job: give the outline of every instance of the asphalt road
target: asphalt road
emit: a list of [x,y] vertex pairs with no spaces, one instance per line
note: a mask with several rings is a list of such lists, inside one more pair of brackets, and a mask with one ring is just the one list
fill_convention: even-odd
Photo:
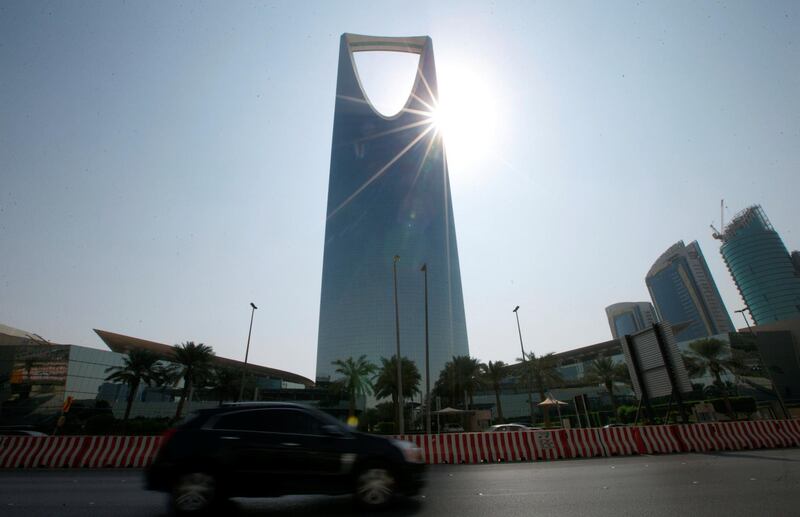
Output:
[[[800,449],[728,453],[648,456],[510,464],[439,466],[430,468],[428,485],[423,495],[403,502],[382,516],[566,516],[669,516],[680,515],[727,516],[800,516]],[[64,516],[166,516],[165,495],[143,490],[140,470],[29,471],[0,471],[0,514],[7,517]],[[242,516],[355,515],[349,497],[292,496],[273,499],[239,500],[237,506]]]

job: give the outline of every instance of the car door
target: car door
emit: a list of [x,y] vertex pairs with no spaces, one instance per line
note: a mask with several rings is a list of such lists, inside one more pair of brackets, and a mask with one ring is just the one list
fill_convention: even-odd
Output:
[[280,462],[281,436],[273,431],[274,421],[268,409],[244,409],[219,415],[211,425],[219,450],[219,460],[226,468],[230,477],[228,481],[238,494],[247,495],[276,494],[285,493],[284,482],[281,470],[274,466]]
[[289,492],[298,493],[319,493],[340,491],[345,487],[343,483],[355,458],[352,437],[344,430],[334,433],[325,430],[327,423],[311,412],[300,408],[273,409],[276,425],[276,434],[280,437],[278,441],[282,446],[277,456],[281,466],[284,485]]
[[345,478],[355,457],[351,452],[353,439],[344,432],[339,435],[326,434],[324,430],[325,422],[301,408],[258,408],[231,412],[220,416],[212,425],[223,455],[239,492],[249,495],[267,495],[293,493],[314,493],[338,491],[339,481]]

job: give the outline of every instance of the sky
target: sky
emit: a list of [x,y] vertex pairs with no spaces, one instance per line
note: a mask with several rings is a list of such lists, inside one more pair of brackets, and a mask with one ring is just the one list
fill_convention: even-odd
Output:
[[[222,357],[243,358],[252,301],[256,306],[249,360],[314,378],[323,245],[339,36],[345,32],[387,36],[432,36],[442,100],[457,121],[446,141],[471,355],[483,360],[513,361],[520,354],[513,309],[517,304],[526,348],[540,354],[594,344],[611,338],[603,308],[615,302],[649,300],[643,277],[660,254],[678,240],[698,240],[730,313],[743,305],[708,227],[720,221],[720,198],[726,201],[725,219],[751,204],[760,203],[790,250],[800,248],[797,204],[800,176],[800,2],[772,2],[76,2],[0,2],[0,323],[35,332],[54,342],[104,348],[93,327],[170,344],[191,341],[207,343]],[[374,103],[402,99],[410,68],[369,58],[359,70]]]

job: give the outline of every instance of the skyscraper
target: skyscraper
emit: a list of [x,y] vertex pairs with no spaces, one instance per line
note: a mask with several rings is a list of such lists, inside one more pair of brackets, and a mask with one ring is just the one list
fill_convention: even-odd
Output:
[[[435,127],[433,114],[437,104],[437,83],[431,38],[427,37],[389,38],[345,34],[341,36],[328,196],[319,323],[316,378],[333,378],[332,361],[365,355],[373,364],[395,355],[396,337],[393,277],[393,257],[398,254],[397,272],[399,323],[401,355],[413,359],[424,379],[425,321],[422,263],[428,266],[430,364],[431,384],[450,357],[469,353],[448,171],[441,135]],[[418,54],[420,59],[414,84],[404,109],[392,117],[384,116],[375,111],[362,87],[352,53],[363,51],[394,51]]]
[[621,302],[609,306],[605,309],[613,338],[616,339],[625,335],[629,335],[652,326],[652,325],[658,321],[653,305],[649,302]]
[[800,317],[800,278],[797,267],[780,237],[774,229],[760,206],[754,205],[738,213],[721,233],[714,233],[714,237],[722,241],[720,251],[753,320],[757,325],[796,317]]
[[698,243],[694,241],[687,246],[680,240],[664,252],[653,265],[646,276],[646,283],[660,320],[672,323],[677,342],[696,339],[735,330]]

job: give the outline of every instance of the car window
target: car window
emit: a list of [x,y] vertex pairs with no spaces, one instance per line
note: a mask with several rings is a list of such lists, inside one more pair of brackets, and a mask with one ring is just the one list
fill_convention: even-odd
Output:
[[297,410],[290,410],[278,409],[269,411],[276,414],[274,420],[276,427],[275,432],[283,432],[297,434],[322,434],[321,429],[322,423],[315,417],[303,411]]
[[240,411],[223,415],[217,421],[214,427],[218,429],[299,434],[321,434],[322,422],[313,416],[303,411],[294,409],[261,409]]
[[239,411],[226,414],[219,417],[214,427],[217,429],[240,430],[245,431],[265,431],[267,419],[266,410],[247,410],[245,411]]

